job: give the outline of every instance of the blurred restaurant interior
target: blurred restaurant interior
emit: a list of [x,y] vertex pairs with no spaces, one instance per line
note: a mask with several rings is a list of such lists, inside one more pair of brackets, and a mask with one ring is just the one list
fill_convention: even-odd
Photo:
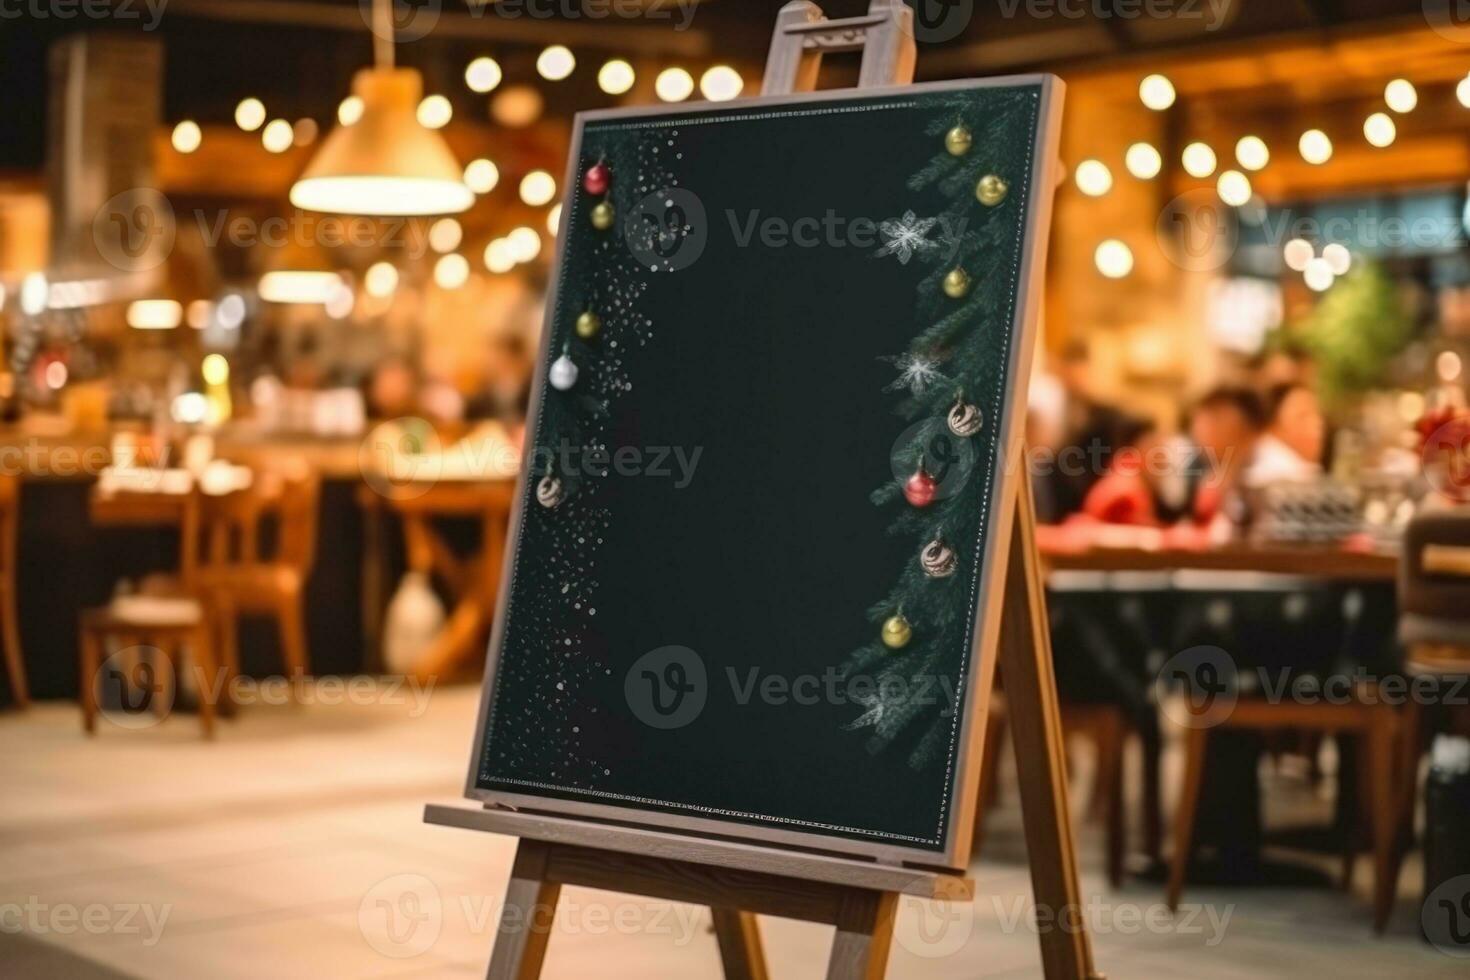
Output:
[[[167,903],[175,912],[163,939],[0,924],[0,973],[13,976],[479,976],[493,928],[449,915],[435,948],[407,960],[359,932],[358,905],[395,873],[428,874],[446,896],[507,875],[508,852],[457,847],[418,826],[423,799],[458,796],[501,571],[576,111],[758,95],[775,0],[451,0],[376,6],[351,0],[26,0],[0,16],[0,519],[0,910],[8,903]],[[918,80],[1054,71],[1068,85],[1043,318],[1027,432],[1085,891],[1109,908],[1207,904],[1232,916],[1222,942],[1183,928],[1095,928],[1099,962],[1114,976],[1280,976],[1288,963],[1345,977],[1462,975],[1470,941],[1425,941],[1420,909],[1454,883],[1470,917],[1470,613],[1470,417],[1464,360],[1470,357],[1470,29],[1451,0],[1317,0],[1043,4],[966,4],[964,26],[919,38]],[[284,681],[211,694],[181,684],[165,720],[98,704],[85,677],[139,643],[210,658],[236,677]],[[992,719],[976,878],[982,895],[1029,895],[1015,779],[999,711]],[[684,949],[639,932],[553,939],[548,975],[694,976],[717,968],[713,944]],[[892,968],[900,976],[1036,976],[1035,938],[984,899],[965,948],[942,961],[900,942]],[[1209,668],[1243,678],[1218,724],[1178,710],[1169,683]],[[766,935],[774,959],[815,971],[822,938],[777,922]],[[333,175],[373,168],[417,176],[358,186]],[[857,62],[829,58],[823,86],[853,85]],[[859,14],[866,0],[826,0],[829,16]],[[1250,686],[1280,676],[1294,697]]]

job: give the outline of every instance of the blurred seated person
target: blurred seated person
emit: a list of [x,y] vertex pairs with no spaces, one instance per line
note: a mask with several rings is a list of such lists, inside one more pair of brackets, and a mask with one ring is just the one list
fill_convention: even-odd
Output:
[[1052,497],[1059,517],[1081,511],[1088,492],[1107,472],[1113,450],[1122,444],[1132,419],[1094,396],[1092,390],[1094,373],[1087,344],[1079,339],[1066,344],[1059,359],[1058,374],[1064,399],[1062,409],[1062,437],[1056,451],[1054,471],[1050,476]]
[[419,413],[419,376],[409,363],[401,357],[389,356],[378,362],[373,368],[368,379],[366,397],[370,418],[387,419],[415,416]]
[[1117,443],[1104,474],[1089,490],[1083,502],[1082,513],[1088,517],[1105,523],[1156,526],[1162,524],[1157,505],[1159,490],[1155,470],[1163,459],[1164,441],[1154,425],[1146,420],[1131,419],[1117,426]]
[[1315,392],[1301,383],[1288,383],[1275,386],[1268,395],[1268,426],[1257,442],[1245,479],[1246,485],[1254,488],[1278,483],[1311,481],[1321,476],[1325,442],[1326,424]]
[[1196,457],[1191,467],[1190,517],[1200,528],[1216,525],[1243,488],[1243,475],[1247,470],[1266,423],[1265,410],[1259,397],[1250,388],[1223,386],[1211,391],[1198,401],[1191,414],[1189,431],[1196,448]]

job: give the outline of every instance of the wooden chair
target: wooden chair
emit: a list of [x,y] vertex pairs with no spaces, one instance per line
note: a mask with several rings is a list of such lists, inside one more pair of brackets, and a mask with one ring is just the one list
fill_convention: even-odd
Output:
[[97,694],[106,646],[112,640],[124,648],[139,645],[151,646],[172,661],[174,678],[181,677],[182,651],[186,644],[193,657],[201,727],[205,738],[213,737],[216,701],[228,678],[220,675],[216,658],[215,618],[199,581],[201,538],[201,497],[196,489],[183,496],[165,499],[157,494],[134,495],[159,499],[139,501],[145,507],[162,505],[177,509],[180,544],[179,572],[166,581],[155,579],[142,594],[116,597],[108,606],[84,610],[80,622],[80,698],[85,732],[94,736],[99,708]]
[[18,477],[0,474],[0,631],[0,643],[3,647],[9,685],[16,705],[21,708],[29,707],[30,696],[20,639],[17,591],[19,505],[21,483]]
[[[1358,737],[1361,745],[1359,799],[1363,807],[1362,819],[1369,827],[1375,871],[1374,899],[1375,927],[1382,930],[1385,895],[1390,893],[1389,864],[1392,849],[1394,766],[1398,721],[1396,711],[1378,696],[1375,683],[1364,683],[1345,693],[1350,697],[1312,700],[1268,699],[1251,690],[1239,691],[1239,700],[1218,719],[1201,713],[1199,724],[1187,728],[1184,773],[1176,812],[1167,889],[1168,907],[1177,909],[1193,854],[1195,826],[1211,736],[1222,731],[1280,732],[1294,730]],[[1289,589],[1250,573],[1233,573],[1228,577],[1206,573],[1178,573],[1175,581],[1188,589],[1229,592],[1258,588],[1268,594],[1289,595]],[[1350,845],[1345,855],[1344,882],[1348,881],[1356,854]],[[1236,646],[1249,651],[1253,645],[1248,637]]]
[[[207,545],[200,571],[201,586],[218,613],[223,644],[222,659],[231,676],[238,672],[238,620],[243,614],[273,618],[278,626],[285,672],[296,678],[311,673],[304,614],[304,593],[315,559],[321,478],[305,461],[294,460],[259,469],[249,489],[204,501],[203,516]],[[265,549],[263,540],[267,523],[273,524],[273,547]]]
[[[1391,913],[1405,852],[1413,838],[1421,759],[1430,741],[1425,730],[1436,713],[1423,699],[1422,679],[1458,685],[1470,675],[1470,513],[1459,510],[1418,515],[1406,530],[1398,580],[1399,640],[1405,651],[1405,670],[1411,684],[1404,712],[1394,800],[1395,838],[1388,871],[1390,886],[1380,913],[1385,922]],[[1465,724],[1470,714],[1461,706],[1444,706]]]

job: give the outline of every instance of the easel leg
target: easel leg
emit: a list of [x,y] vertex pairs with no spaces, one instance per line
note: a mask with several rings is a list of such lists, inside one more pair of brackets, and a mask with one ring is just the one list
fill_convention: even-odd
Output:
[[880,980],[885,976],[891,943],[898,898],[896,893],[854,889],[842,898],[837,916],[836,931],[827,973],[827,980]]
[[550,847],[545,843],[524,839],[519,842],[487,974],[487,980],[536,980],[540,974],[550,936],[561,883],[547,880],[546,873]]
[[731,908],[711,907],[713,926],[718,941],[725,980],[767,980],[768,976],[758,924],[758,918],[755,914]]
[[1063,737],[1056,692],[1044,593],[1034,541],[1034,512],[1029,478],[1018,480],[1017,507],[1011,541],[1001,632],[1000,656],[1016,756],[1021,777],[1019,784],[1035,903],[1057,922],[1067,922],[1068,928],[1049,929],[1040,936],[1044,975],[1050,980],[1097,977],[1090,940],[1085,928],[1068,807]]

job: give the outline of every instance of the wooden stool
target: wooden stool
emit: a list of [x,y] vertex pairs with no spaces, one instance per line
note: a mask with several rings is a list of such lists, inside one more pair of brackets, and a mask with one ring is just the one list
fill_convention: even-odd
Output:
[[[80,620],[81,692],[84,728],[88,735],[95,735],[99,708],[97,694],[106,640],[117,639],[124,647],[147,644],[171,660],[176,685],[182,665],[181,647],[187,643],[193,656],[199,701],[200,724],[205,738],[213,738],[217,696],[223,685],[214,653],[209,620],[201,604],[195,603],[191,615],[148,616],[146,608],[135,608],[119,601],[108,607],[84,611]],[[178,604],[179,611],[192,599],[166,600]],[[152,600],[147,597],[139,597],[136,606]]]

